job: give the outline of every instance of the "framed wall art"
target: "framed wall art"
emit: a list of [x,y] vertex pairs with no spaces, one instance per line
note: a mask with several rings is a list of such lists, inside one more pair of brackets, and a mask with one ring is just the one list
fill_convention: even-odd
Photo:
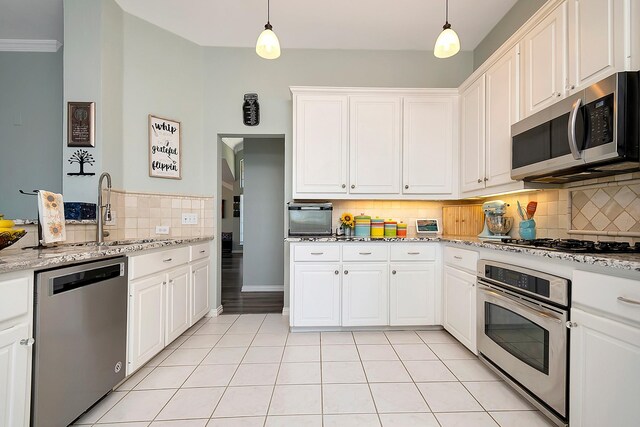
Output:
[[176,121],[155,116],[149,114],[149,176],[158,178],[177,179],[181,179],[181,123]]
[[67,147],[95,147],[95,102],[68,102],[67,119]]

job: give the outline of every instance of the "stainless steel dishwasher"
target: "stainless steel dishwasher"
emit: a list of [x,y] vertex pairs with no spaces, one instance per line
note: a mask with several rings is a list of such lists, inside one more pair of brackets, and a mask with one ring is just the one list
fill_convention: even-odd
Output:
[[56,427],[67,426],[108,392],[125,377],[127,301],[127,262],[125,256],[40,272],[36,276],[34,323],[34,363],[32,397],[32,427]]

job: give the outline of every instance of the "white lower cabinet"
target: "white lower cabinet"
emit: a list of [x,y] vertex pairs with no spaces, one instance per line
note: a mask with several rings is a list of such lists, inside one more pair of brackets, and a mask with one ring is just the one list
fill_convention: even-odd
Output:
[[352,263],[343,265],[342,304],[342,326],[370,326],[387,325],[389,321],[388,274],[388,263]]
[[416,325],[436,325],[435,311],[436,307],[435,291],[436,287],[436,266],[434,262],[426,263],[390,263],[391,272],[389,286],[389,325],[393,326]]
[[571,309],[571,321],[577,326],[571,327],[570,344],[570,419],[572,427],[590,427],[613,426],[626,427],[637,426],[640,415],[638,404],[640,377],[640,327],[636,327],[577,309]]
[[189,270],[188,265],[171,271],[167,275],[166,318],[165,341],[168,344],[178,337],[189,328],[191,319],[190,312],[190,293]]
[[475,288],[476,277],[471,274],[446,266],[445,265],[443,277],[443,326],[447,331],[470,350],[477,354],[476,341],[476,286]]
[[28,415],[29,411],[30,373],[30,359],[31,347],[21,344],[21,340],[30,336],[30,328],[28,323],[22,323],[11,328],[0,331],[0,426],[6,427],[30,425]]
[[299,263],[294,266],[294,276],[295,290],[293,298],[293,325],[298,326],[340,326],[341,286],[341,268],[339,263]]
[[209,300],[209,258],[204,261],[195,263],[191,265],[192,291],[190,309],[190,324],[194,324],[199,319],[206,315],[210,311]]
[[165,330],[164,323],[166,274],[159,274],[146,278],[133,281],[129,284],[129,294],[128,349],[128,373],[135,371],[159,352],[165,347]]

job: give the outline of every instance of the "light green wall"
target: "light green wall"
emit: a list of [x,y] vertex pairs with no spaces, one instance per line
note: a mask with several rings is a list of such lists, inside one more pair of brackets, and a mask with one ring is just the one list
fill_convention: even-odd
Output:
[[519,0],[480,43],[473,52],[473,69],[475,70],[530,18],[531,16],[545,4],[547,0]]
[[[203,79],[202,48],[169,32],[131,15],[124,14],[124,90],[122,111],[123,123],[123,187],[128,190],[190,194],[213,194],[216,180],[212,179],[207,182],[203,181],[203,168],[215,163],[215,150],[207,156],[203,153],[203,136],[206,135],[213,151],[217,142],[215,129],[212,123],[203,124]],[[182,180],[173,180],[148,177],[148,114],[182,122]],[[215,97],[207,99],[208,103],[219,102]]]
[[58,192],[62,192],[62,147],[60,141],[62,130],[62,75],[63,69],[62,50],[55,53],[34,53],[0,52],[0,213],[5,214],[7,218],[18,218],[33,219],[37,216],[36,198],[19,194],[18,190],[45,189]]

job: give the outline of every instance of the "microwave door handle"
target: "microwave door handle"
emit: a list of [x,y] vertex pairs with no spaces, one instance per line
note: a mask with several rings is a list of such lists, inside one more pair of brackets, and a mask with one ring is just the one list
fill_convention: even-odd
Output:
[[576,126],[577,116],[582,102],[582,98],[578,98],[574,103],[570,115],[568,123],[568,135],[569,147],[573,157],[576,160],[580,160],[582,157],[582,153],[578,147],[576,135]]
[[510,298],[505,297],[500,293],[493,290],[485,286],[480,285],[479,289],[486,293],[490,294],[499,299],[518,305],[528,311],[534,314],[551,320],[556,323],[562,323],[562,320],[556,317],[545,312],[532,307],[520,301]]

